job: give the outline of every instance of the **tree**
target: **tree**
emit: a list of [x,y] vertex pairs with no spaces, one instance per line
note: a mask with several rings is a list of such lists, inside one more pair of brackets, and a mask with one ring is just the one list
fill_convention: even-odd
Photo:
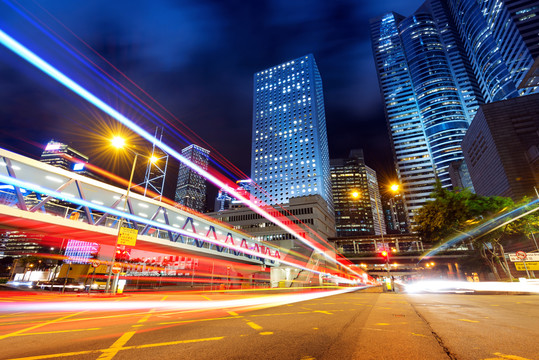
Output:
[[[465,234],[473,227],[484,224],[497,214],[515,206],[511,199],[497,196],[487,197],[478,195],[466,190],[458,192],[450,191],[441,187],[438,181],[431,196],[433,200],[424,205],[418,212],[416,219],[418,225],[416,229],[424,241],[442,243],[460,234]],[[480,234],[473,237],[474,245],[483,259],[488,265],[497,279],[501,279],[497,270],[497,264],[509,275],[509,269],[505,265],[503,248],[501,241],[506,234],[522,232],[522,224],[515,222],[484,235]]]

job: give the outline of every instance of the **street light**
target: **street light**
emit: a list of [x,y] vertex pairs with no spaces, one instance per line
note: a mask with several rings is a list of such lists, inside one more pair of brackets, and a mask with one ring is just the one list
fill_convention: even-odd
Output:
[[[126,192],[126,195],[123,207],[123,212],[125,213],[129,196],[135,169],[137,161],[139,155],[143,156],[126,146],[126,142],[124,138],[116,136],[111,139],[111,144],[118,149],[125,149],[131,152],[135,155],[132,166],[129,180]],[[113,293],[113,287],[115,286],[110,287],[110,283],[112,276],[112,272],[113,268],[116,258],[116,252],[118,245],[118,241],[122,227],[123,217],[120,217],[117,237],[116,238],[115,246],[113,250],[111,262],[108,273],[106,287],[106,291]],[[149,158],[150,162],[154,163],[158,159],[153,156]]]
[[[381,239],[383,247],[382,254],[383,258],[384,257],[386,265],[387,275],[388,279],[390,277],[389,258],[386,245],[384,238],[383,230],[381,222],[381,215],[379,209],[378,203],[378,199],[376,197],[375,199],[375,203],[380,231]],[[360,195],[359,191],[355,190],[353,190],[351,194],[351,196],[355,199],[359,199]],[[386,254],[384,256],[383,253],[384,253]]]

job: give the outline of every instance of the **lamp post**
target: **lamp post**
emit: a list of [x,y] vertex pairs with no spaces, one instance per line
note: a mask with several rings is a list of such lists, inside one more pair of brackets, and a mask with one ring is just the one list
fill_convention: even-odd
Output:
[[[138,157],[140,154],[126,147],[124,138],[118,137],[114,137],[111,141],[113,146],[117,148],[124,148],[130,151],[135,155],[132,166],[129,180],[126,192],[126,195],[123,207],[123,212],[125,213],[132,183]],[[112,272],[113,268],[116,258],[116,253],[118,244],[118,240],[122,226],[123,222],[123,217],[120,217],[118,231],[109,269],[106,286],[106,291],[110,293],[114,293],[114,286],[109,286],[112,278]],[[153,158],[149,161],[155,161]]]
[[[390,276],[389,259],[389,250],[386,246],[386,244],[384,238],[383,230],[381,222],[381,215],[379,211],[378,200],[379,199],[375,198],[375,205],[377,213],[377,217],[379,225],[382,244],[384,250],[382,250],[388,252],[384,256],[385,261],[386,265],[387,277],[389,278]],[[351,195],[354,199],[358,199],[360,197],[360,193],[357,191],[353,191]]]
[[381,215],[379,211],[378,200],[379,199],[375,198],[375,203],[377,212],[377,216],[379,225],[381,238],[384,249],[387,253],[384,257],[385,258],[387,275],[388,279],[390,276],[389,255],[389,250],[386,246],[384,238],[384,233],[381,222]]

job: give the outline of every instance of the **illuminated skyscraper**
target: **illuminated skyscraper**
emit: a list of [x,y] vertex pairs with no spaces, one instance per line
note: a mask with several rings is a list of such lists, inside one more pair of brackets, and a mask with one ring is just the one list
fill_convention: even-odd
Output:
[[[175,196],[175,201],[183,205],[200,212],[205,211],[206,193],[206,179],[200,175],[182,163],[180,163]],[[182,154],[185,158],[206,170],[208,166],[209,156],[210,151],[196,145],[190,145],[182,150]]]
[[373,234],[380,235],[382,231],[386,233],[383,218],[378,219],[382,214],[382,207],[376,172],[367,166],[364,161],[363,152],[360,148],[352,151],[347,159],[331,159],[330,162],[333,196],[335,208],[335,216],[337,236],[341,237],[346,236],[355,236]]
[[537,90],[527,88],[517,91],[518,86],[532,65],[534,60],[533,56],[539,56],[539,18],[534,15],[539,15],[539,7],[536,2],[517,0],[494,1],[456,0],[448,0],[450,8],[458,30],[464,43],[467,54],[477,78],[486,102],[493,102],[531,93]]
[[433,190],[435,179],[435,171],[414,89],[397,24],[405,18],[395,13],[390,13],[380,18],[371,21],[371,32],[375,64],[377,68],[380,87],[384,102],[386,118],[388,125],[397,171],[407,202],[407,207],[410,212],[420,208]]
[[42,153],[40,161],[62,169],[79,173],[79,174],[95,178],[97,177],[88,171],[85,166],[89,159],[86,155],[66,144],[52,140],[47,143],[44,151]]
[[[463,161],[461,142],[479,106],[483,103],[516,96],[538,90],[528,88],[517,91],[518,85],[533,63],[531,42],[524,41],[518,30],[529,31],[531,14],[538,11],[532,6],[525,6],[525,1],[513,0],[505,2],[478,2],[471,0],[428,0],[411,16],[406,18],[396,13],[389,13],[371,21],[371,36],[374,56],[399,178],[402,184],[403,195],[413,224],[414,211],[422,206],[428,199],[435,180],[439,179],[444,187],[452,187],[448,170],[450,162]],[[526,25],[515,25],[513,21],[518,11],[525,16]],[[507,4],[512,4],[513,10],[509,11]],[[535,33],[535,44],[539,39]]]
[[251,168],[252,179],[259,185],[252,188],[252,195],[266,204],[287,204],[290,198],[318,194],[326,201],[331,212],[333,208],[330,179],[328,146],[322,84],[321,78],[313,56],[310,54],[256,73],[254,81],[253,133]]

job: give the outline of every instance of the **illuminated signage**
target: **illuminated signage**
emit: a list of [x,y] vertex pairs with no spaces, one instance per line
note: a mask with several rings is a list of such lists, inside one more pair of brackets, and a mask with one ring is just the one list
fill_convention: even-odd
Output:
[[83,163],[75,163],[73,166],[73,170],[76,171],[80,171],[84,170],[85,166],[85,164]]
[[45,149],[47,151],[52,151],[59,150],[63,144],[61,143],[52,142],[48,143]]

